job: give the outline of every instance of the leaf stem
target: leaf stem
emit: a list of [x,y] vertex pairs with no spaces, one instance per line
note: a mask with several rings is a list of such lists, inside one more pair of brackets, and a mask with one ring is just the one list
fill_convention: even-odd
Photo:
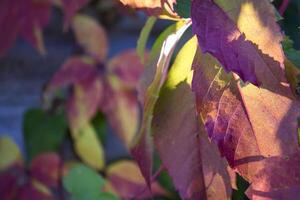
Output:
[[281,5],[279,9],[279,12],[281,16],[283,16],[288,6],[289,2],[289,0],[283,0]]

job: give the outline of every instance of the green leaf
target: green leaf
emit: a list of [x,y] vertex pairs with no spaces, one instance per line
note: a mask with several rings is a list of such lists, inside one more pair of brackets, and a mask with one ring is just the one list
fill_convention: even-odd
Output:
[[37,155],[43,152],[57,151],[64,137],[67,132],[67,123],[65,119],[63,114],[59,113],[49,114],[42,110],[43,109],[34,108],[27,111],[24,116],[23,129],[24,127],[24,137],[26,148],[27,153],[29,161]]
[[73,200],[101,200],[108,199],[106,200],[114,199],[118,199],[112,195],[106,193],[100,192],[103,187],[105,183],[105,181],[102,176],[100,176],[97,172],[86,166],[81,164],[79,164],[72,168],[71,169],[67,175],[63,178],[63,183],[64,187],[71,195]]
[[145,55],[145,50],[148,39],[151,31],[157,19],[154,17],[149,17],[140,34],[139,38],[137,42],[137,52],[140,58],[142,64],[144,63]]
[[191,0],[177,0],[176,4],[175,5],[175,10],[180,17],[186,18],[190,18],[190,14]]
[[294,49],[293,45],[293,41],[288,37],[286,36],[283,41],[282,43],[284,51],[289,60],[298,68],[300,69],[300,51],[295,49]]

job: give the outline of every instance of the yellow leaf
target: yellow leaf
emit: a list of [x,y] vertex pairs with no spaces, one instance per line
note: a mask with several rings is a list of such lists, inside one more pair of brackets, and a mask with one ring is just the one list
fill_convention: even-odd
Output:
[[105,157],[103,148],[97,137],[96,133],[93,127],[88,123],[80,129],[76,134],[73,133],[75,148],[75,150],[79,157],[87,164],[93,168],[97,170],[101,170],[104,168],[105,164]]
[[20,151],[18,147],[12,140],[12,139],[7,136],[5,136],[0,138],[0,171],[6,169],[14,164],[23,162],[22,161],[22,157]]

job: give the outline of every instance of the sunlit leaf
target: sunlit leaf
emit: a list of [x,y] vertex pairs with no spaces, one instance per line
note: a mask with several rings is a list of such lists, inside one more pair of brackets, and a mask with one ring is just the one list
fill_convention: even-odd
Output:
[[200,135],[200,130],[196,113],[195,98],[190,86],[191,84],[192,72],[191,68],[197,47],[197,40],[195,37],[188,41],[178,54],[170,70],[168,78],[162,90],[156,105],[153,120],[153,132],[154,142],[163,165],[168,171],[173,181],[175,187],[179,192],[182,199],[229,199],[230,195],[230,186],[229,177],[226,170],[226,163],[219,157],[218,152],[210,143],[203,132]]
[[[265,28],[261,25],[258,17],[252,19],[254,10],[252,3],[245,3],[241,5],[241,13],[246,13],[245,16],[241,15],[238,22],[232,20],[215,2],[208,0],[196,0],[192,2],[192,10],[191,10],[193,25],[193,32],[197,35],[199,44],[203,52],[208,52],[215,56],[227,71],[231,71],[237,73],[242,80],[251,82],[256,85],[260,85],[262,84],[266,87],[272,87],[279,82],[286,82],[284,75],[282,72],[284,67],[283,64],[284,58],[281,46],[281,34],[278,27],[277,27],[275,18],[267,9],[265,14],[269,24],[274,25],[274,33]],[[255,25],[255,29],[251,26],[249,22],[242,22],[251,19]],[[266,74],[275,78],[265,79]],[[237,23],[241,23],[244,27],[237,26]],[[260,35],[259,35],[254,31],[259,31]],[[270,3],[261,0],[266,4]],[[227,6],[233,5],[229,3]],[[212,15],[208,14],[210,13],[215,13]],[[247,18],[249,14],[251,18]]]
[[163,44],[157,63],[153,63],[150,67],[155,69],[155,74],[152,80],[149,84],[147,89],[144,93],[145,95],[142,102],[144,110],[143,111],[142,125],[133,143],[131,148],[131,152],[134,157],[137,161],[141,169],[142,173],[146,180],[148,185],[150,186],[150,182],[152,171],[152,157],[153,151],[151,133],[151,125],[154,107],[158,98],[160,90],[166,79],[170,61],[177,43],[185,31],[190,25],[190,21],[186,21],[184,25],[178,30],[166,38]]
[[[273,79],[274,85],[270,90],[265,88],[258,88],[251,84],[245,84],[235,75],[225,73],[218,62],[211,55],[202,53],[198,51],[193,65],[194,69],[193,88],[197,98],[197,109],[205,125],[206,130],[211,140],[217,144],[222,155],[226,157],[230,165],[238,170],[240,174],[250,182],[255,174],[261,167],[261,161],[267,157],[272,156],[290,155],[299,149],[297,138],[297,121],[300,111],[300,104],[292,95],[288,87],[280,87]],[[265,75],[266,82],[274,77]]]

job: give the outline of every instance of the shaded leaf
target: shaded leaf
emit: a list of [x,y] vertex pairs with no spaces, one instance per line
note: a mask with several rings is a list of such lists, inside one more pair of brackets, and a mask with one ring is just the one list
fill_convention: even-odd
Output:
[[21,164],[22,162],[22,156],[18,147],[10,138],[6,136],[2,136],[0,139],[0,158],[1,156],[0,163],[0,171],[6,170],[8,168],[16,164]]
[[230,186],[229,177],[226,170],[226,164],[223,162],[215,148],[209,143],[206,137],[202,132],[200,135],[200,129],[196,113],[195,99],[190,87],[192,75],[191,67],[197,47],[197,40],[195,37],[188,41],[178,54],[172,66],[167,80],[162,90],[155,108],[153,123],[153,132],[154,142],[163,165],[168,171],[173,181],[175,187],[179,192],[182,199],[229,199],[230,195]]
[[152,183],[152,194],[150,191],[142,175],[138,166],[135,162],[127,160],[122,160],[114,163],[108,166],[107,171],[107,176],[108,180],[112,187],[112,190],[116,192],[122,199],[144,199],[151,198],[152,195],[157,196],[168,196],[168,193],[155,182]]
[[105,29],[94,19],[86,15],[80,15],[78,14],[73,18],[71,26],[75,34],[76,39],[79,44],[83,47],[86,53],[99,61],[103,61],[106,59],[108,50],[108,41]]
[[180,17],[185,18],[190,18],[190,12],[191,4],[191,0],[177,0],[175,5],[174,7],[176,12]]
[[250,187],[247,191],[248,197],[254,200],[287,200],[296,199],[300,197],[300,175],[299,171],[300,155],[299,151],[289,156],[279,156],[271,157],[267,159],[263,162],[263,168],[258,172],[253,181]]
[[40,109],[30,109],[25,113],[24,118],[23,126],[24,132],[24,137],[28,159],[30,161],[36,156],[41,153],[46,152],[53,151],[57,151],[61,144],[63,139],[67,132],[67,122],[62,114],[50,114]]
[[[193,25],[193,32],[197,35],[199,44],[203,52],[208,52],[217,58],[226,70],[237,73],[243,81],[249,81],[255,85],[259,85],[263,84],[266,87],[273,87],[274,84],[280,82],[286,82],[283,73],[283,66],[284,56],[283,56],[280,43],[281,39],[280,34],[278,34],[278,27],[274,27],[274,38],[271,31],[266,33],[263,28],[262,33],[258,38],[256,33],[255,35],[252,30],[259,31],[264,27],[257,22],[260,18],[256,17],[253,21],[254,24],[258,24],[256,29],[247,25],[240,30],[235,21],[229,18],[227,14],[211,0],[196,0],[192,2],[192,10],[191,10]],[[241,15],[239,16],[239,20],[243,21],[243,18],[248,19],[247,16],[253,14],[253,5],[250,3],[245,3],[241,9],[244,9],[245,17]],[[268,17],[270,13],[266,11],[266,18],[268,18],[270,24],[276,23],[275,17],[273,16]],[[274,77],[273,79],[265,79],[265,75],[266,75]],[[257,41],[253,39],[255,37],[263,41]],[[270,48],[271,44],[275,48]],[[243,26],[245,23],[240,22]],[[245,33],[240,31],[246,30]],[[210,13],[215,13],[212,15],[208,14]],[[256,44],[251,42],[253,40]],[[275,52],[268,52],[272,50]],[[260,51],[261,48],[263,52]]]
[[152,171],[153,149],[152,145],[151,130],[151,125],[154,107],[158,98],[160,90],[166,79],[167,74],[170,61],[177,43],[185,31],[190,25],[190,21],[186,21],[184,25],[178,30],[172,34],[168,36],[164,42],[158,59],[156,63],[149,67],[156,69],[155,75],[152,80],[149,84],[145,93],[142,104],[143,104],[143,115],[141,127],[131,146],[131,152],[133,156],[137,161],[142,173],[146,180],[149,187]]
[[294,49],[293,45],[293,41],[290,38],[286,37],[285,37],[282,43],[284,51],[288,59],[295,64],[296,67],[300,68],[300,51],[295,49]]

